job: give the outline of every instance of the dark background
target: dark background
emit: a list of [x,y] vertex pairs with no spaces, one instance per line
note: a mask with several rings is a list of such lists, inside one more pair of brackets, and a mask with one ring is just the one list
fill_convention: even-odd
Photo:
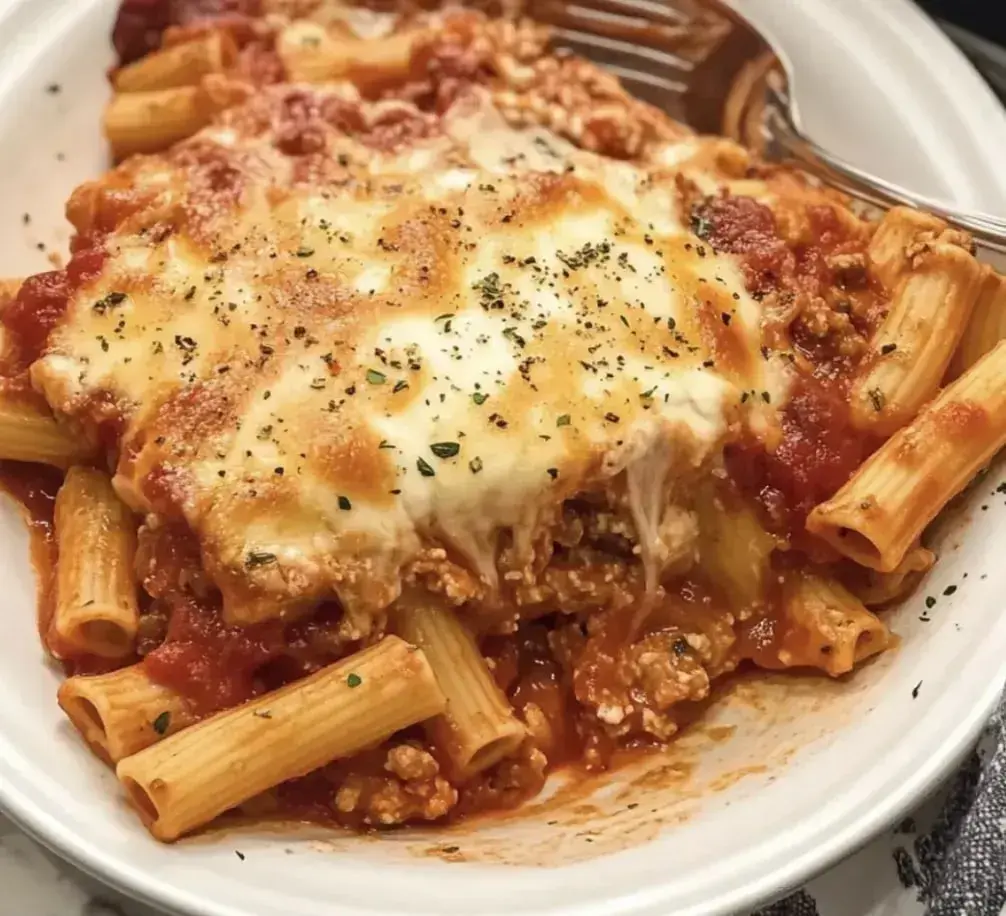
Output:
[[1005,101],[1006,97],[1006,2],[1002,0],[916,0],[920,6],[940,22]]
[[1003,7],[1002,0],[918,0],[919,5],[936,17],[945,19],[971,31],[978,35],[1006,45],[1006,11]]

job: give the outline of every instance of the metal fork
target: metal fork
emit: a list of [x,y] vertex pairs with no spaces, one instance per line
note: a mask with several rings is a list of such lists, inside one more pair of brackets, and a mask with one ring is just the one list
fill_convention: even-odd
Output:
[[791,89],[795,75],[786,55],[736,9],[717,0],[531,0],[527,12],[554,27],[558,45],[600,63],[620,77],[628,90],[701,132],[725,134],[752,148],[769,161],[792,161],[866,206],[885,209],[902,204],[930,212],[954,226],[970,232],[980,247],[1006,254],[1006,220],[987,214],[964,211],[872,175],[838,157],[806,135]]

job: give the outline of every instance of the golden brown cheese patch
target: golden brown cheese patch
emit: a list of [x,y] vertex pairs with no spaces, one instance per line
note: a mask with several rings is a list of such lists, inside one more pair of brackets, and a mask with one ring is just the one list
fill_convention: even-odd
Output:
[[760,355],[760,306],[747,293],[737,265],[703,245],[678,220],[674,182],[573,149],[549,133],[509,131],[492,111],[468,101],[434,121],[396,105],[394,138],[378,134],[391,123],[384,103],[349,110],[337,92],[274,88],[170,154],[128,162],[110,177],[78,191],[71,209],[82,232],[100,233],[109,255],[101,275],[78,290],[32,377],[54,408],[87,424],[98,404],[114,403],[123,420],[115,486],[139,512],[185,520],[198,537],[208,572],[223,591],[226,617],[243,622],[295,611],[334,593],[349,607],[381,608],[397,596],[400,568],[429,543],[447,544],[492,588],[496,536],[509,528],[523,544],[563,498],[624,474],[647,565],[660,562],[660,517],[675,479],[711,462],[742,423],[775,410],[742,393],[772,390],[774,404],[783,401],[787,383]]

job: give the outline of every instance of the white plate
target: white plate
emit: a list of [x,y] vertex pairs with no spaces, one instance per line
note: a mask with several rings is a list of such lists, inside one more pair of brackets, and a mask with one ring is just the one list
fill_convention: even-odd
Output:
[[[993,474],[974,491],[964,512],[944,526],[942,564],[919,596],[896,616],[904,646],[843,685],[766,684],[746,691],[764,707],[758,714],[727,703],[715,718],[738,723],[738,734],[726,743],[692,735],[675,757],[701,760],[688,779],[671,779],[687,771],[651,757],[647,783],[637,771],[621,772],[601,792],[513,819],[496,819],[446,836],[402,834],[376,839],[337,838],[319,844],[302,835],[224,834],[166,848],[151,842],[122,802],[112,775],[91,758],[65,724],[54,703],[58,676],[43,664],[34,624],[34,588],[23,527],[12,509],[0,508],[0,578],[5,596],[0,651],[0,802],[15,819],[47,844],[92,873],[151,903],[200,916],[315,916],[400,913],[431,914],[720,914],[750,906],[790,888],[866,841],[928,792],[963,752],[989,712],[1006,673],[1004,500]],[[1006,213],[1006,180],[1000,152],[1006,148],[1006,118],[988,91],[950,44],[904,0],[737,0],[772,28],[795,61],[801,105],[815,134],[851,159],[903,183],[993,212]],[[0,275],[18,275],[49,266],[36,243],[65,245],[61,206],[72,186],[104,165],[98,122],[114,0],[0,0]],[[941,595],[928,623],[919,620],[925,595]],[[464,864],[443,862],[442,855],[464,857]]]

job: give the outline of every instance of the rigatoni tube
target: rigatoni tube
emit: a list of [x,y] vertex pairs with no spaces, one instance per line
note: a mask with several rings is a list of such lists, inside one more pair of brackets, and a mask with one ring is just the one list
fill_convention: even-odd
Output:
[[365,93],[386,84],[401,80],[409,73],[413,50],[421,33],[414,31],[401,32],[374,39],[347,39],[334,37],[319,25],[305,21],[292,23],[280,33],[277,42],[277,51],[290,80],[314,83],[348,80]]
[[248,88],[242,84],[231,81],[220,75],[213,74],[204,78],[199,86],[184,86],[152,91],[121,93],[114,96],[104,112],[104,130],[116,160],[133,154],[157,152],[193,135],[211,122],[216,114],[247,98]]
[[887,212],[879,223],[868,248],[868,254],[871,273],[887,290],[893,290],[909,267],[910,251],[913,244],[927,237],[934,237],[947,228],[947,224],[934,215],[904,207],[896,207]]
[[911,593],[934,564],[936,559],[934,552],[920,546],[916,546],[910,550],[895,570],[886,573],[861,567],[857,565],[849,587],[865,605],[872,607],[880,607],[905,598]]
[[74,435],[57,421],[49,410],[25,399],[0,392],[0,459],[47,464],[60,468],[66,468],[77,462],[85,461],[93,451],[90,446],[83,438]]
[[446,697],[446,708],[443,715],[429,723],[427,729],[432,740],[449,758],[458,778],[464,779],[481,772],[515,751],[526,737],[526,729],[516,717],[509,703],[491,675],[472,635],[451,610],[439,606],[431,596],[417,595],[403,599],[394,614],[393,625],[397,633],[423,649]]
[[59,705],[97,755],[109,763],[115,763],[196,722],[185,699],[174,691],[151,681],[141,663],[108,674],[70,677],[61,686],[58,693]]
[[891,299],[887,316],[874,335],[850,394],[851,418],[856,428],[886,437],[906,425],[937,391],[968,322],[986,274],[971,252],[972,241],[967,235],[956,230],[932,228],[932,218],[897,209],[886,216],[871,245],[871,263],[876,274],[886,278]]
[[949,377],[955,378],[972,366],[1001,340],[1006,338],[1006,278],[986,264],[982,285],[969,321],[950,366]]
[[860,661],[886,650],[894,639],[884,623],[866,608],[860,600],[836,581],[808,571],[787,573],[783,586],[783,603],[787,629],[779,654],[780,662],[789,667],[817,667],[834,677],[850,672]]
[[118,92],[131,93],[198,85],[203,77],[210,74],[223,72],[236,52],[231,39],[224,32],[210,32],[183,43],[169,46],[146,56],[116,71],[113,77],[113,85]]
[[70,469],[56,499],[55,524],[59,556],[56,578],[56,602],[51,625],[59,643],[81,652],[108,658],[120,658],[133,652],[139,614],[133,566],[136,548],[135,523],[129,510],[119,499],[106,475],[93,469],[78,466]]
[[942,509],[1006,443],[1006,341],[1002,342],[945,390],[907,426],[886,442],[833,497],[815,508],[808,517],[807,528],[859,564],[884,572],[896,571],[925,528]]
[[118,763],[117,773],[149,831],[158,839],[169,842],[213,820],[216,816],[285,781],[303,776],[338,758],[347,757],[384,740],[400,730],[441,713],[447,704],[423,652],[391,635],[378,644],[306,678],[203,721]]

